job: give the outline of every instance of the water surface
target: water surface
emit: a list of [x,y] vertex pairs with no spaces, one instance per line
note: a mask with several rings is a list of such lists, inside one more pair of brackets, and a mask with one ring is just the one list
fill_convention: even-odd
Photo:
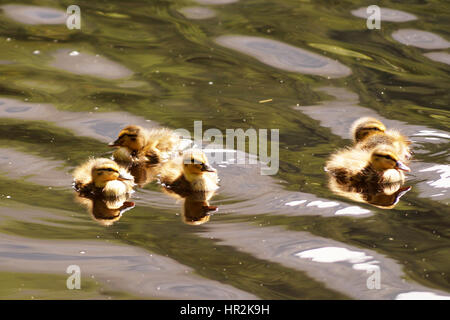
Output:
[[[82,30],[69,30],[65,25],[65,6],[53,1],[0,1],[0,298],[43,299],[61,298],[144,299],[439,299],[450,297],[449,182],[449,33],[450,9],[447,1],[403,4],[396,1],[383,2],[382,16],[387,15],[381,30],[367,30],[363,9],[372,3],[354,0],[330,5],[330,1],[258,0],[135,1],[131,3],[116,1],[100,2],[81,0]],[[71,185],[71,170],[89,157],[110,156],[112,151],[106,146],[126,124],[192,129],[196,120],[203,120],[203,129],[280,129],[280,168],[276,176],[262,176],[258,165],[236,165],[232,161],[214,164],[221,178],[221,187],[208,203],[219,208],[206,223],[195,226],[182,223],[183,203],[163,193],[155,182],[146,185],[133,195],[135,206],[109,227],[99,224],[75,198]],[[415,156],[406,182],[411,188],[392,209],[387,210],[341,197],[328,190],[324,163],[332,152],[351,143],[348,130],[353,120],[361,116],[374,116],[410,137]],[[66,268],[75,263],[82,269],[82,290],[66,290]],[[368,270],[380,270],[381,289],[370,290],[367,286]],[[236,157],[249,157],[244,153],[236,152]]]

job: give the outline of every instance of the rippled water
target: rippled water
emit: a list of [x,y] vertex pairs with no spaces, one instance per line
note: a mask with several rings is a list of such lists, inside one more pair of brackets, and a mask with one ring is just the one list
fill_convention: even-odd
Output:
[[[82,15],[81,30],[69,30],[65,25],[65,6],[55,1],[0,2],[0,282],[0,298],[34,299],[65,298],[276,299],[373,299],[450,298],[449,185],[449,33],[450,9],[447,1],[403,4],[393,1],[383,2],[381,31],[366,29],[366,2],[293,1],[200,0],[190,1],[78,2]],[[181,222],[185,204],[161,192],[157,184],[150,183],[133,194],[134,207],[130,206],[115,223],[107,227],[97,222],[73,193],[71,170],[91,156],[110,156],[111,151],[106,145],[126,123],[149,127],[164,126],[193,130],[194,121],[203,120],[203,129],[280,129],[280,170],[276,176],[261,176],[260,165],[215,164],[221,178],[220,189],[208,203],[219,208],[206,224],[194,226]],[[350,143],[348,129],[353,121],[362,116],[374,116],[412,138],[414,157],[406,184],[412,187],[390,211],[334,195],[328,188],[324,165],[331,152]],[[66,290],[67,267],[74,264],[82,268],[82,290]],[[374,269],[381,274],[381,289],[368,290],[366,281]],[[235,157],[248,156],[238,152]]]

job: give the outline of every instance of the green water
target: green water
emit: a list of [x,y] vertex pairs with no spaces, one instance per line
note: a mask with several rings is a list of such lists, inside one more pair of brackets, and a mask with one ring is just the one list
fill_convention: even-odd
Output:
[[[223,5],[204,5],[189,1],[154,1],[78,1],[82,19],[81,30],[68,30],[64,24],[27,24],[0,13],[0,182],[0,298],[39,299],[59,298],[66,299],[186,298],[186,292],[193,292],[192,298],[216,298],[307,299],[393,299],[397,294],[417,291],[449,296],[450,247],[448,191],[449,108],[449,65],[429,59],[423,54],[435,51],[450,53],[448,48],[426,50],[396,42],[390,35],[398,29],[414,29],[432,32],[450,41],[450,7],[447,1],[381,1],[380,6],[416,14],[417,20],[405,22],[382,22],[381,30],[368,30],[364,19],[353,16],[350,11],[373,4],[369,1],[245,0]],[[179,203],[161,193],[153,183],[135,193],[136,206],[110,227],[101,226],[74,200],[70,171],[90,156],[111,156],[105,142],[112,140],[123,125],[123,112],[144,122],[193,131],[194,121],[203,120],[203,129],[280,129],[280,167],[277,176],[263,177],[254,172],[216,166],[224,185],[210,202],[220,208],[207,224],[196,227],[181,223]],[[348,103],[363,115],[369,110],[383,119],[391,120],[414,141],[413,173],[406,180],[412,188],[391,211],[347,200],[331,193],[323,166],[331,152],[351,142],[346,135],[354,114],[346,112],[335,118],[327,114],[332,108],[342,110]],[[225,35],[251,36],[275,40],[333,59],[352,70],[348,76],[332,77],[287,71],[215,42],[216,37]],[[341,247],[373,257],[381,271],[381,290],[366,289],[367,273],[347,260],[324,263],[299,258],[292,253],[320,247]],[[90,76],[91,67],[79,74],[66,69],[76,65],[66,53],[75,51],[94,59],[96,54],[115,63]],[[82,290],[66,290],[66,267],[78,263],[82,271]],[[188,19],[178,11],[189,5],[212,9],[217,16],[206,19]],[[21,1],[20,3],[66,10],[71,1]],[[363,216],[335,216],[335,210],[355,205],[371,212]],[[323,87],[338,88],[357,95],[356,100],[335,96]],[[316,200],[340,203],[338,207],[306,206]],[[55,66],[55,53],[65,51],[65,67]],[[284,203],[306,199],[310,202],[293,207]],[[301,107],[317,111],[314,116]],[[151,254],[160,262],[148,261]]]

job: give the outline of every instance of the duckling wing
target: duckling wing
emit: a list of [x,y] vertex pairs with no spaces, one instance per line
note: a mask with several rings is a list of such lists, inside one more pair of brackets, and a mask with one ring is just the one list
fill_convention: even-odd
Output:
[[335,176],[338,181],[342,183],[346,183],[352,180],[355,176],[363,171],[367,167],[370,158],[370,154],[366,151],[361,150],[357,149],[345,149],[332,155],[330,159],[326,164],[326,169],[331,175]]
[[79,188],[92,182],[92,169],[95,164],[96,160],[95,159],[91,159],[76,168],[75,169],[72,174],[74,179],[75,186],[78,186]]

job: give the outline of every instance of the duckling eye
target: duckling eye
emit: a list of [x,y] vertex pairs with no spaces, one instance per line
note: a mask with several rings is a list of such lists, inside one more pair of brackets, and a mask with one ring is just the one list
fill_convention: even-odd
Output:
[[103,169],[98,169],[98,171],[97,171],[99,175],[103,174],[103,171],[114,172],[118,173],[118,171],[114,169],[110,168],[101,168]]
[[364,129],[366,129],[366,130],[381,131],[381,129],[377,127],[369,127]]
[[390,160],[395,161],[397,160],[393,159],[390,155],[381,155],[381,154],[376,156],[380,157]]

